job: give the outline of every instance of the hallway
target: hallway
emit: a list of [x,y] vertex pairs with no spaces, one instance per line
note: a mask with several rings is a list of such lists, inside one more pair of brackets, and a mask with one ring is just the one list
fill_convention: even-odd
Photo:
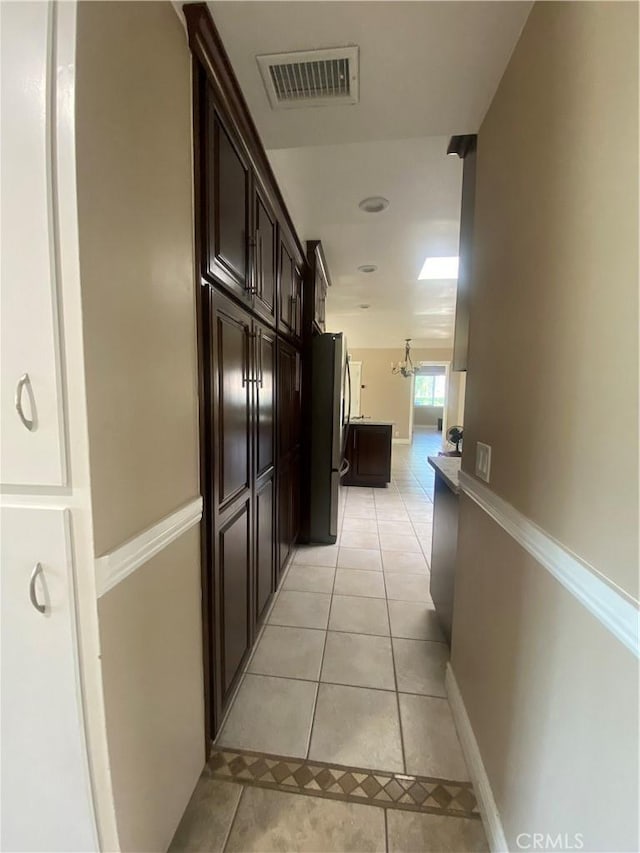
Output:
[[206,769],[175,838],[173,850],[251,850],[486,850],[482,826],[446,696],[444,679],[448,655],[429,594],[433,472],[426,459],[440,447],[441,434],[417,430],[413,444],[393,446],[393,481],[387,489],[344,489],[337,545],[299,547],[275,600]]

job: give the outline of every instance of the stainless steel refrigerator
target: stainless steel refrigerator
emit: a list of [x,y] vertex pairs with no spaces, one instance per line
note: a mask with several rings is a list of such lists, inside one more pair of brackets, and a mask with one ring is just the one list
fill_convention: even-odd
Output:
[[312,381],[310,477],[310,541],[318,543],[335,543],[337,538],[340,494],[340,479],[348,469],[345,453],[351,403],[351,386],[346,341],[343,333],[325,333],[314,338],[312,345]]

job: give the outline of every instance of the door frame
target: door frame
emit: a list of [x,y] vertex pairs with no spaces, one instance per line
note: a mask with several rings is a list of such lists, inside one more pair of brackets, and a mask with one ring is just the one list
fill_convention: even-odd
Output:
[[[429,361],[424,360],[417,362],[416,367],[445,367],[445,398],[443,408],[442,449],[444,449],[446,442],[446,432],[448,427],[447,416],[447,409],[449,397],[449,385],[451,369],[451,361]],[[411,378],[411,387],[409,405],[409,443],[411,444],[413,440],[414,424],[414,403],[415,381],[415,373]]]

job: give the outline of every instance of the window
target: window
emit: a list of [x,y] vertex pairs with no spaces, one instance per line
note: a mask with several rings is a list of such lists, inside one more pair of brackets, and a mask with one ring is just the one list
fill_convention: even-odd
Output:
[[415,376],[414,397],[414,406],[430,406],[439,407],[444,406],[445,396],[445,375],[422,375],[418,374]]

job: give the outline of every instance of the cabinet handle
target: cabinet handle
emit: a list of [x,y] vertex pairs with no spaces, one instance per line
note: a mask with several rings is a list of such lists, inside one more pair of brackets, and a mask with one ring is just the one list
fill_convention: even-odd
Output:
[[29,586],[29,595],[31,603],[36,610],[41,613],[46,613],[46,605],[38,602],[36,590],[36,581],[38,576],[43,571],[41,563],[37,562],[35,565],[31,574]]
[[23,391],[26,387],[30,401],[32,413],[35,413],[34,400],[28,373],[24,373],[19,379],[16,387],[15,398],[15,408],[22,423],[28,431],[33,431],[35,427],[35,414],[30,419],[25,415],[22,404]]
[[256,239],[250,238],[248,242],[249,250],[249,275],[248,284],[245,291],[250,295],[255,294],[257,289],[255,283],[257,274],[256,263]]
[[248,381],[248,373],[247,369],[248,357],[248,342],[249,334],[247,329],[245,325],[244,329],[243,342],[242,369],[242,387],[244,388]]
[[260,388],[264,388],[263,375],[263,362],[262,339],[262,331],[259,329],[257,342],[258,348],[258,355],[259,377],[259,384]]

